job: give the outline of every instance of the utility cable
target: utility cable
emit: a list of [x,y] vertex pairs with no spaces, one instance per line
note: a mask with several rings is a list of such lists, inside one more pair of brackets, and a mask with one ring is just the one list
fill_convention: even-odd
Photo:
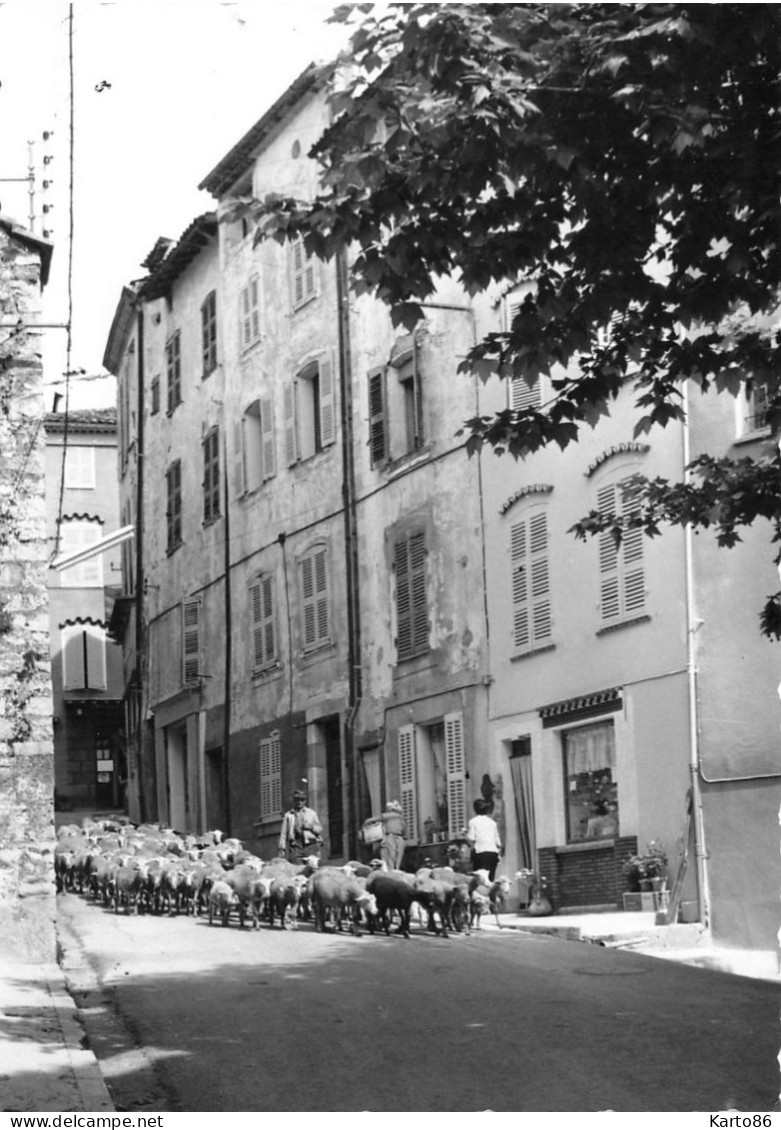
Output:
[[63,514],[66,460],[68,446],[70,386],[72,347],[74,223],[74,131],[75,113],[73,31],[74,9],[70,2],[68,21],[69,99],[69,241],[67,275],[66,363],[65,375],[64,412],[61,470],[55,540],[52,559],[59,555]]

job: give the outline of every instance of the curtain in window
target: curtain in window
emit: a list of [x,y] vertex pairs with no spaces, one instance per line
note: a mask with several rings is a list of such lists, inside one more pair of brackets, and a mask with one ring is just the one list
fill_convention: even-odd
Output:
[[567,771],[569,775],[592,772],[615,767],[615,739],[613,723],[609,721],[571,730],[565,732],[565,738],[567,757]]

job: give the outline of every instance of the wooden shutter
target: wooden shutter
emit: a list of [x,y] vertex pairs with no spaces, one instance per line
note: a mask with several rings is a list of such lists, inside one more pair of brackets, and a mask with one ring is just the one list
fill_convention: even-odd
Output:
[[427,554],[425,544],[425,533],[418,532],[405,536],[396,543],[395,554],[397,631],[397,659],[403,660],[426,651],[429,645],[429,616],[427,586]]
[[251,340],[254,341],[260,337],[260,301],[259,278],[255,275],[250,281],[249,289],[250,305],[250,326]]
[[460,712],[446,715],[444,721],[446,763],[447,771],[448,808],[449,833],[451,838],[466,826],[465,779],[465,763],[463,733],[463,717]]
[[322,548],[314,555],[314,574],[317,640],[324,643],[329,637],[329,630],[327,570],[326,549]]
[[[623,609],[625,614],[629,616],[637,614],[643,610],[645,603],[645,584],[643,554],[644,534],[641,528],[625,530],[621,546],[623,582]],[[625,518],[638,514],[641,508],[639,499],[629,498],[622,491],[622,511]]]
[[420,364],[420,348],[418,344],[417,337],[413,335],[413,390],[414,424],[413,449],[417,450],[423,446],[424,439],[423,414],[423,391],[422,374]]
[[513,378],[510,383],[510,406],[512,410],[517,411],[539,407],[541,403],[541,386],[539,376],[535,376],[533,382],[529,383],[526,378],[522,376]]
[[[621,612],[618,570],[618,552],[615,540],[610,531],[604,531],[599,536],[599,560],[601,613],[603,621],[617,618]],[[606,515],[614,515],[616,507],[615,502],[615,487],[611,484],[600,489],[597,494],[597,502],[599,511]]]
[[323,355],[319,362],[319,402],[320,424],[320,440],[322,448],[335,442],[335,396],[334,367],[330,355]]
[[520,650],[528,648],[531,640],[531,628],[529,610],[529,582],[527,560],[527,524],[525,520],[511,527],[511,571],[513,614],[513,638],[515,649]]
[[304,249],[302,241],[299,237],[290,247],[291,271],[291,283],[293,306],[296,310],[304,301],[304,280],[303,273]]
[[273,409],[273,401],[270,394],[260,398],[260,416],[262,463],[262,476],[264,481],[274,476],[276,472],[276,460]]
[[398,749],[400,796],[403,817],[406,824],[407,834],[407,843],[416,844],[419,837],[417,819],[415,725],[400,726],[398,733]]
[[220,510],[219,502],[220,494],[219,430],[215,428],[208,432],[204,439],[203,445],[204,459],[204,479],[203,484],[204,506],[204,522],[209,522],[219,516]]
[[387,436],[385,390],[385,372],[383,368],[368,373],[369,427],[369,444],[371,467],[381,466],[387,460]]
[[295,382],[291,379],[284,387],[284,417],[285,451],[287,465],[293,465],[298,459],[297,446],[296,421],[296,399]]
[[530,579],[532,614],[532,636],[535,646],[550,638],[552,633],[548,544],[547,514],[543,512],[532,516],[529,522]]
[[301,560],[301,589],[304,625],[304,647],[311,647],[328,641],[329,618],[326,549],[322,547]]
[[281,786],[281,742],[279,732],[275,731],[269,737],[261,739],[259,747],[260,771],[260,817],[266,817],[278,815],[282,809]]
[[250,288],[248,284],[240,290],[240,314],[241,336],[241,349],[245,348],[252,342],[251,329]]
[[196,599],[184,601],[182,606],[183,654],[183,685],[190,685],[198,680],[200,673],[200,601]]
[[84,632],[84,647],[86,666],[84,685],[91,689],[106,689],[106,669],[105,636],[102,630],[97,628],[90,628]]
[[68,626],[62,629],[61,638],[63,673],[63,686],[65,690],[80,690],[85,688],[85,659],[84,634],[81,627]]
[[273,597],[273,580],[271,575],[264,575],[250,586],[250,598],[252,622],[253,650],[253,670],[261,670],[271,665],[276,658]]
[[247,481],[244,448],[244,422],[246,418],[246,414],[239,420],[234,422],[234,451],[232,459],[234,486],[238,498],[247,490]]

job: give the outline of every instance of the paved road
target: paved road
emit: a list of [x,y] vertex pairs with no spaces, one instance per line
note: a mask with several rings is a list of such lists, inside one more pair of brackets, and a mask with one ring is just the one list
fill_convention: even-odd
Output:
[[89,1036],[119,1109],[156,1111],[597,1111],[772,1111],[778,1099],[779,988],[774,985],[625,952],[505,930],[441,939],[418,932],[411,939],[318,935],[306,924],[296,931],[210,927],[205,919],[117,916],[73,895],[60,896],[61,934],[75,985],[82,988]]

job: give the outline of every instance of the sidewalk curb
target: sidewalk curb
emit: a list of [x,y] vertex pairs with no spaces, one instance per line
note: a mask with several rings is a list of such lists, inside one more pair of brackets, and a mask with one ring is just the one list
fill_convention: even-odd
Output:
[[68,992],[65,977],[58,966],[47,967],[46,978],[46,987],[55,1010],[62,1034],[65,1048],[81,1101],[81,1110],[85,1112],[102,1112],[115,1110],[94,1052],[83,1046],[87,1035],[80,1020],[78,1007]]

